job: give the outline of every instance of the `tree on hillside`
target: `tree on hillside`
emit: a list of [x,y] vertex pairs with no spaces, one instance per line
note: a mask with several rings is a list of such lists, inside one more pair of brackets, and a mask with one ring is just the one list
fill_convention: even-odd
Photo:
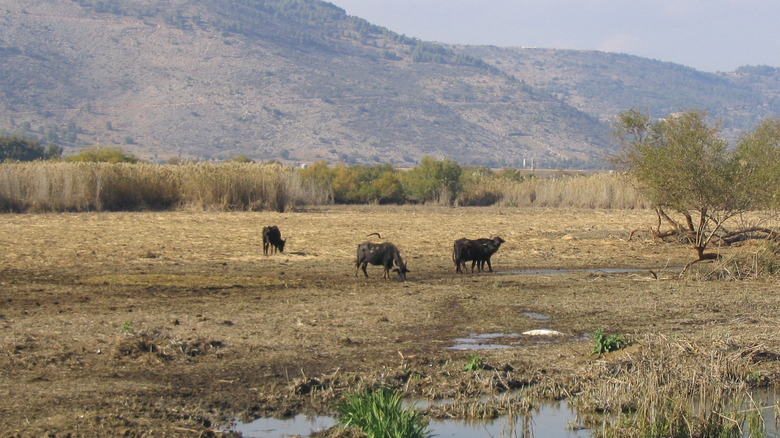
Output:
[[[727,141],[722,138],[719,124],[709,125],[706,120],[706,113],[694,110],[653,121],[645,114],[634,109],[620,114],[614,130],[623,146],[622,153],[614,158],[614,162],[626,168],[637,184],[639,189],[655,206],[659,222],[653,233],[656,237],[681,236],[697,252],[697,261],[715,258],[715,254],[704,253],[713,240],[726,244],[745,236],[746,232],[764,231],[765,235],[776,236],[772,230],[753,229],[728,232],[724,227],[724,221],[754,208],[765,208],[777,203],[778,183],[780,167],[780,123],[771,118],[743,138],[735,148],[729,148]],[[662,222],[671,225],[671,230],[661,231]]]

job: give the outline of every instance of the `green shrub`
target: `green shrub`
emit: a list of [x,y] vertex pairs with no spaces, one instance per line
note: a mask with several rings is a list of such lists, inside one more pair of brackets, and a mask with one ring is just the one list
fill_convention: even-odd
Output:
[[32,161],[43,157],[43,150],[39,143],[34,141],[28,141],[20,138],[12,137],[2,137],[0,140],[0,160],[4,161],[7,160]]

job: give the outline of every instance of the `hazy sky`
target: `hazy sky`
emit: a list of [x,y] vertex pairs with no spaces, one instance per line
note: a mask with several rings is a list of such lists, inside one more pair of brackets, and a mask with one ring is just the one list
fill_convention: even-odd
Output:
[[732,71],[741,65],[768,65],[780,67],[780,0],[327,0],[352,14],[399,33],[424,40],[448,43],[574,49],[588,49],[631,54],[658,60],[678,63],[704,71]]

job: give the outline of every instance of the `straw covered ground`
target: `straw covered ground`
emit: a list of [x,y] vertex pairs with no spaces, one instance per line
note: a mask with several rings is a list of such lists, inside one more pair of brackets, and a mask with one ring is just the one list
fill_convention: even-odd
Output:
[[[757,383],[774,383],[780,356],[780,300],[773,280],[711,281],[680,279],[673,269],[690,261],[694,253],[681,244],[658,242],[641,233],[628,242],[630,231],[656,223],[652,210],[604,210],[361,206],[316,208],[295,212],[215,212],[7,214],[0,217],[0,429],[5,435],[168,436],[222,435],[221,426],[234,418],[332,412],[344,393],[366,386],[392,386],[418,396],[464,398],[522,387],[543,398],[583,394],[613,362],[623,364],[647,345],[656,351],[666,338],[693,363],[727,351],[743,359],[734,373],[749,373]],[[397,244],[411,272],[407,282],[382,280],[380,267],[369,267],[370,278],[354,275],[355,245],[366,240],[380,241],[373,233]],[[455,274],[450,254],[456,238],[500,236],[507,241],[493,258],[495,273]],[[623,334],[633,344],[622,353],[598,357],[591,354],[594,330]],[[286,253],[263,256],[260,231],[264,225],[278,225],[287,241]],[[512,347],[493,350],[453,350],[458,339],[481,334],[503,334],[490,342]],[[636,272],[517,273],[512,271],[588,268],[639,268]],[[463,370],[470,354],[479,353],[489,370],[474,372]],[[541,328],[559,331],[565,335],[543,340],[520,333]],[[753,251],[751,244],[727,251]]]

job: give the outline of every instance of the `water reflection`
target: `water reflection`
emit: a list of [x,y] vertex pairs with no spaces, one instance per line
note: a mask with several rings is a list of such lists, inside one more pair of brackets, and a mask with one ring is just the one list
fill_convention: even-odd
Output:
[[[435,437],[450,438],[491,438],[498,437],[511,438],[515,437],[530,438],[583,438],[599,435],[596,431],[583,428],[577,421],[576,411],[567,401],[543,403],[534,408],[529,416],[505,416],[494,420],[432,419],[430,423],[430,431]],[[261,418],[248,423],[237,422],[223,431],[240,432],[244,438],[276,438],[309,437],[315,432],[322,431],[334,426],[339,422],[331,416],[314,416],[296,415],[295,417],[283,419],[271,418]],[[764,419],[766,438],[779,438],[775,404],[778,396],[773,391],[764,390],[753,393],[753,399],[756,404],[763,407],[762,412]],[[427,401],[407,398],[404,403],[405,407],[413,406],[422,410],[427,407],[455,403],[451,400]],[[750,437],[749,431],[744,430],[743,438]]]
[[509,344],[496,342],[502,339],[506,342],[520,337],[520,335],[516,333],[507,334],[501,333],[486,333],[484,334],[472,334],[465,338],[458,338],[454,339],[455,344],[449,347],[445,347],[445,349],[454,350],[491,350],[495,349],[512,348]]
[[277,418],[261,418],[248,423],[237,423],[225,431],[240,432],[243,438],[274,438],[297,437],[309,437],[312,433],[330,428],[339,422],[334,418],[329,416],[308,416],[301,414],[294,417],[281,419]]
[[528,318],[540,321],[546,321],[550,319],[550,316],[534,312],[522,312],[521,315]]
[[[430,421],[430,430],[434,436],[446,438],[530,437],[541,438],[569,437],[574,438],[589,437],[589,432],[575,426],[575,413],[572,407],[566,402],[543,404],[528,417],[504,417],[493,420],[438,420],[434,419]],[[261,418],[249,423],[237,423],[225,431],[240,432],[244,438],[269,438],[308,437],[317,431],[321,431],[336,425],[338,421],[331,416],[310,416],[298,415],[289,419]],[[428,403],[415,400],[407,403],[422,409]]]

